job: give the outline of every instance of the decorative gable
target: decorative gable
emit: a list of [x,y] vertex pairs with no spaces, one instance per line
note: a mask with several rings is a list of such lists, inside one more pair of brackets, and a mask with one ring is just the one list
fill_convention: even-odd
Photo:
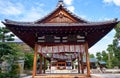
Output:
[[48,23],[71,23],[78,22],[63,12],[61,11],[54,16],[45,22]]
[[57,8],[52,12],[45,17],[36,21],[35,23],[39,24],[42,23],[88,23],[88,21],[86,21],[81,18],[80,18],[72,13],[67,9],[64,7],[64,5],[63,1],[59,1]]
[[49,16],[45,19],[43,19],[45,20],[40,23],[77,23],[78,21],[74,18],[62,8],[58,8],[57,11],[56,11]]

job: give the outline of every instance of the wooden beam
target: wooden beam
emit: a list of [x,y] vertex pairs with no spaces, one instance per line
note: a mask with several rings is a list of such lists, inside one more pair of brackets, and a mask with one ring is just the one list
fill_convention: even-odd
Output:
[[42,54],[39,54],[40,58],[40,66],[39,73],[42,74]]
[[32,78],[34,78],[34,77],[36,74],[36,69],[37,57],[37,52],[38,46],[39,45],[35,44],[34,56],[33,69]]
[[90,77],[90,64],[89,57],[88,48],[88,44],[89,43],[85,42],[85,46],[86,58],[87,70],[87,76]]
[[46,65],[46,58],[44,56],[44,73],[45,75]]
[[83,61],[83,53],[80,53],[81,60],[80,64],[81,62],[81,71],[83,75],[84,73],[84,69],[83,64],[84,66]]

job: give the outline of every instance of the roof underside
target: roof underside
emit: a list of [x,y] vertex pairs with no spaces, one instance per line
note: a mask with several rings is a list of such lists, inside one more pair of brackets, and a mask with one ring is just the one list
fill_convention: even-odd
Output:
[[103,22],[99,23],[91,23],[87,24],[75,23],[77,24],[73,23],[69,24],[67,23],[63,23],[65,24],[61,23],[57,24],[53,23],[45,24],[37,24],[21,23],[15,22],[8,21],[4,22],[4,23],[7,27],[8,28],[17,36],[26,43],[33,48],[36,41],[36,33],[38,36],[42,34],[42,35],[46,35],[50,34],[54,35],[61,36],[72,34],[84,34],[86,38],[86,40],[88,43],[89,47],[93,46],[93,45],[97,42],[109,32],[113,29],[118,22],[116,21]]

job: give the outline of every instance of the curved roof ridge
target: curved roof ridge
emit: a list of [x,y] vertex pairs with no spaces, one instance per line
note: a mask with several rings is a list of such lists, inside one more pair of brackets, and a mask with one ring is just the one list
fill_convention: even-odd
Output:
[[103,23],[106,22],[104,23],[111,22],[117,22],[118,20],[118,18],[114,18],[112,19],[103,21],[93,22],[88,22],[91,23]]
[[88,23],[90,22],[86,20],[75,14],[69,10],[65,7],[63,7],[67,12],[76,18],[83,21],[87,23]]
[[40,27],[38,26],[43,27],[44,26],[45,27],[49,27],[47,26],[52,27],[61,26],[59,27],[66,26],[64,27],[68,26],[70,27],[71,26],[83,26],[81,27],[85,26],[83,27],[90,26],[96,26],[110,24],[117,23],[120,21],[112,21],[104,22],[100,22],[86,23],[41,23],[39,24],[35,23],[37,24],[33,23],[21,22],[17,22],[8,20],[4,22],[1,23],[6,24],[13,25],[24,26],[28,26],[26,27],[31,26],[29,27],[33,26],[37,26]]
[[5,21],[3,22],[2,20],[3,24],[5,22],[8,23],[12,23],[23,24],[33,24],[35,22],[24,22],[20,21],[22,22],[10,20],[9,19],[5,19]]

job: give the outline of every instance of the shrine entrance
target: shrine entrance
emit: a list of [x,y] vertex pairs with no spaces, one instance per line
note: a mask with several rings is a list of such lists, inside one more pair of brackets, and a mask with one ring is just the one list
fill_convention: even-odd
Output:
[[[48,60],[48,64],[47,66],[48,70],[47,69],[46,72],[47,73],[80,73],[81,70],[82,71],[85,69],[82,69],[83,64],[82,60],[83,62],[83,54],[85,54],[85,45],[83,45],[84,43],[79,44],[81,45],[75,44],[71,44],[67,45],[69,44],[62,44],[64,43],[60,44],[42,45],[36,44],[37,46],[37,54],[40,54],[40,59],[44,57],[44,58]],[[39,70],[40,74],[42,71],[43,70],[39,68],[44,68],[39,66],[38,66],[40,71]],[[75,67],[75,63],[77,63],[77,67]],[[73,68],[75,71],[76,72],[72,72]],[[42,59],[40,62],[41,65],[42,61]],[[51,72],[47,72],[48,71],[49,71]],[[62,71],[59,71],[60,70]],[[84,72],[81,72],[82,73]]]
[[[70,43],[72,44],[63,43],[57,44],[49,43],[49,45],[40,45],[39,43],[35,45],[34,60],[34,67],[33,65],[34,70],[33,74],[38,75],[42,75],[46,73],[47,74],[54,74],[55,77],[55,74],[77,74],[79,73],[84,74],[84,70],[88,73],[89,73],[90,69],[89,62],[88,47],[88,44],[85,42],[81,42],[80,44],[75,43],[77,44]],[[83,63],[83,56],[84,54],[87,60],[86,62],[87,64],[87,65],[84,69]],[[40,64],[39,66],[35,64],[37,64],[37,57],[39,53],[39,55],[40,61],[39,59]],[[44,67],[43,69],[42,65],[43,66],[42,64],[44,60]],[[77,67],[75,67],[75,63],[77,63]],[[48,60],[48,64],[47,65],[46,60]],[[83,38],[82,35],[80,38],[84,39]],[[46,68],[45,66],[47,66],[47,69],[44,69]],[[39,67],[38,71],[36,68],[38,68]],[[43,57],[44,59],[43,61],[42,59]],[[65,37],[69,38],[68,36]],[[87,69],[86,71],[85,68]],[[39,38],[40,40],[40,37]],[[67,42],[67,39],[66,40]]]

